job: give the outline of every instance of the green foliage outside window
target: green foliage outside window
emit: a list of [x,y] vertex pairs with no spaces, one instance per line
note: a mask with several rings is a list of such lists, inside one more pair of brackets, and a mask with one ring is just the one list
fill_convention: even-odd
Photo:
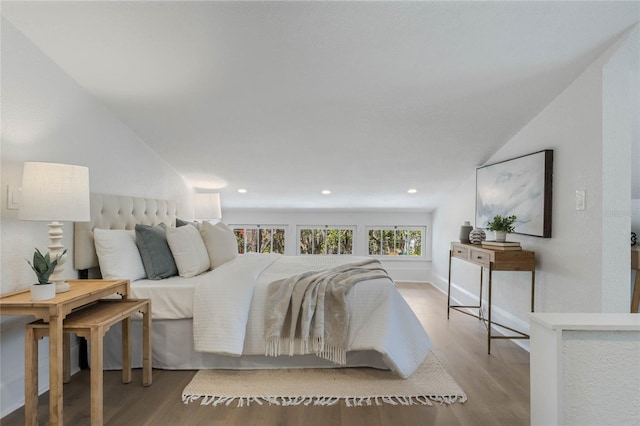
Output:
[[300,254],[353,254],[353,229],[325,228],[305,228],[300,230]]
[[253,252],[260,253],[275,253],[284,254],[285,246],[285,232],[284,228],[256,226],[257,227],[234,227],[234,231],[238,246],[238,253],[241,254]]
[[369,255],[402,256],[421,256],[422,244],[422,229],[403,229],[393,228],[395,229],[373,229],[369,230]]

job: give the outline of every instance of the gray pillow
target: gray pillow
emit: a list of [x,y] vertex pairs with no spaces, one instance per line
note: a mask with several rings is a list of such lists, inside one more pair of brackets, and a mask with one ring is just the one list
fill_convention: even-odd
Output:
[[200,223],[196,221],[187,221],[177,218],[176,219],[176,227],[181,227],[187,225],[191,225],[195,227],[195,228],[199,230],[200,228]]
[[176,227],[179,227],[184,226],[190,223],[190,222],[183,220],[179,218],[176,218]]
[[157,280],[177,275],[178,272],[176,264],[166,238],[166,228],[164,223],[156,226],[140,225],[135,226],[136,242],[148,279]]

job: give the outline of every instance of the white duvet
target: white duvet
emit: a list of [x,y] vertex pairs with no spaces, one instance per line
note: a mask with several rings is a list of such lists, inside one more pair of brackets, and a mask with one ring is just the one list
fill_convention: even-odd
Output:
[[[196,284],[193,306],[193,325],[195,350],[230,356],[265,355],[264,324],[264,312],[268,284],[275,280],[289,277],[307,270],[319,270],[364,259],[350,256],[286,256],[271,254],[244,254],[206,274],[207,280],[201,280]],[[379,352],[388,368],[402,377],[410,376],[422,361],[431,347],[431,343],[422,326],[391,280],[387,279],[377,279],[356,284],[346,296],[350,317],[347,351],[372,350]]]

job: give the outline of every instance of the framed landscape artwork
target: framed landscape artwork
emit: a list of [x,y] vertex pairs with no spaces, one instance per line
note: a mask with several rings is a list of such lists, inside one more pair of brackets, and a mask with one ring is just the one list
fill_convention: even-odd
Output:
[[553,150],[545,150],[538,152],[486,166],[481,167],[476,170],[476,227],[485,228],[495,215],[508,216],[513,215],[517,217],[514,233],[550,238],[551,232],[552,179],[553,171]]

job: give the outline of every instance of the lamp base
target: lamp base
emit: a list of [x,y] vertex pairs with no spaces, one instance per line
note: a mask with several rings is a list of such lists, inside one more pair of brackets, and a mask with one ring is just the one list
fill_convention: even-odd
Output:
[[63,281],[61,282],[57,282],[55,283],[56,289],[56,293],[62,293],[70,291],[71,287],[70,286],[67,282]]

